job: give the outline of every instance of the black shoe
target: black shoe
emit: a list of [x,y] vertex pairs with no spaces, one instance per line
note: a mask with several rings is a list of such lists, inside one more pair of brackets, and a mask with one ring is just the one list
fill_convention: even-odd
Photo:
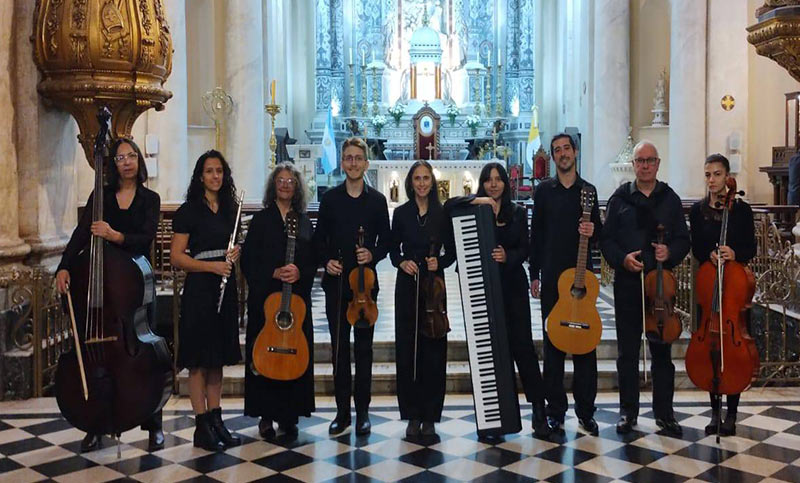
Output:
[[211,416],[210,422],[214,431],[217,435],[219,439],[223,444],[225,448],[234,447],[241,445],[241,439],[237,436],[232,435],[225,426],[221,416],[221,408],[218,407],[208,412]]
[[535,405],[533,409],[532,422],[532,428],[536,437],[545,438],[550,435],[550,428],[547,421],[544,403],[540,403]]
[[705,435],[712,435],[717,433],[720,421],[720,416],[718,411],[712,411],[711,421],[705,428]]
[[666,434],[670,436],[680,437],[683,435],[681,426],[678,423],[673,416],[666,418],[657,418],[656,421],[657,426],[663,430]]
[[261,418],[258,426],[259,434],[262,439],[271,440],[276,437],[276,432],[273,426],[272,421],[264,418]]
[[736,427],[735,425],[737,417],[737,413],[728,412],[720,428],[720,436],[732,436],[736,434]]
[[547,416],[547,424],[549,428],[551,434],[558,433],[563,433],[564,431],[563,420],[552,416]]
[[165,440],[163,432],[160,428],[156,430],[149,430],[148,451],[153,452],[163,449],[165,445]]
[[422,436],[434,436],[436,435],[434,423],[432,422],[424,422],[426,421],[422,422],[420,432]]
[[637,418],[624,415],[622,415],[616,425],[616,432],[620,434],[626,434],[630,433],[637,424]]
[[81,442],[80,447],[80,452],[83,453],[93,451],[101,446],[101,435],[91,433],[87,433]]
[[297,425],[294,423],[283,423],[279,422],[278,427],[285,435],[290,436],[297,436],[299,432]]
[[369,418],[368,413],[362,413],[356,415],[356,435],[368,435],[371,431],[371,424]]
[[590,418],[585,419],[579,418],[579,423],[582,428],[590,434],[594,436],[599,436],[599,428],[597,423],[594,418]]
[[419,420],[411,419],[408,423],[405,434],[408,438],[418,437],[420,434],[420,424],[421,424]]
[[351,425],[351,421],[348,417],[347,419],[341,418],[341,420],[337,414],[337,418],[333,420],[329,427],[328,433],[332,435],[337,435],[343,432]]
[[223,451],[225,448],[223,443],[219,438],[212,426],[212,416],[210,412],[196,415],[196,428],[193,437],[193,445],[209,451]]

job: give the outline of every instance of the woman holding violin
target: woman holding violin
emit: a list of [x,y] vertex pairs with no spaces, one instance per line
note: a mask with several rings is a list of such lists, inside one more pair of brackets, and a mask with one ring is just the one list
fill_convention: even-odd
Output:
[[[397,390],[401,419],[408,420],[406,437],[431,436],[435,434],[434,423],[440,421],[444,401],[448,324],[443,270],[455,261],[455,249],[450,221],[444,214],[436,189],[437,183],[430,164],[423,160],[413,163],[405,179],[405,189],[408,201],[395,209],[392,221],[392,246],[390,258],[397,271],[395,298],[395,334],[398,383]],[[444,255],[440,255],[444,246]]]
[[[181,303],[178,355],[178,366],[188,368],[190,398],[196,421],[193,445],[213,452],[241,444],[240,438],[231,435],[221,419],[222,366],[238,364],[241,358],[238,334],[238,299],[233,265],[239,257],[239,247],[226,251],[236,222],[238,204],[230,167],[220,152],[210,149],[199,157],[193,171],[185,201],[174,215],[170,260],[174,267],[187,272]],[[221,306],[218,312],[222,276],[228,278]]]
[[[244,414],[251,417],[260,417],[259,432],[264,439],[275,438],[274,420],[280,429],[286,435],[297,435],[298,416],[308,417],[315,410],[313,376],[313,324],[311,314],[311,291],[316,271],[316,262],[311,242],[313,229],[306,211],[306,190],[301,175],[292,163],[281,163],[275,167],[269,176],[263,202],[264,208],[253,216],[242,251],[242,270],[248,283],[248,318],[245,356],[246,360]],[[300,296],[305,306],[305,318],[293,322],[302,325],[308,352],[306,371],[297,379],[271,379],[251,370],[253,362],[253,348],[265,324],[265,302],[270,295],[282,292],[284,282],[291,285],[291,292]],[[291,263],[286,260],[290,234],[295,240]],[[286,353],[283,358],[298,357]],[[296,226],[288,227],[293,219]]]
[[[87,249],[92,235],[98,236],[132,254],[149,258],[151,245],[156,235],[160,209],[160,199],[159,194],[143,186],[148,177],[143,155],[137,145],[131,138],[118,138],[112,145],[110,150],[114,167],[107,172],[108,180],[104,194],[104,221],[92,222],[92,206],[95,193],[90,194],[86,207],[66,247],[56,273],[57,290],[64,295],[67,291],[71,280],[70,272],[79,254]],[[141,428],[149,431],[148,451],[155,451],[164,448],[161,411],[157,411]],[[87,433],[80,446],[81,452],[92,451],[100,445],[101,440],[100,435]],[[148,313],[149,323],[153,325],[155,312],[152,306]]]
[[[699,265],[709,262],[716,268],[720,256],[725,263],[735,261],[741,264],[747,264],[756,254],[753,215],[750,205],[741,200],[736,200],[728,210],[726,245],[719,246],[721,228],[726,197],[729,193],[730,165],[728,159],[720,154],[712,154],[705,160],[704,169],[706,185],[708,189],[707,196],[693,205],[690,212],[690,223],[692,246],[692,252]],[[710,393],[712,412],[711,422],[705,429],[706,434],[716,434],[719,426],[719,435],[734,435],[740,393],[727,395],[727,411],[724,421],[720,422],[720,395]]]

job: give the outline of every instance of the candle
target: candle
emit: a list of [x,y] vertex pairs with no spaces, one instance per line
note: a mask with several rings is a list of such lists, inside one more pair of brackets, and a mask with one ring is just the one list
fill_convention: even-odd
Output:
[[502,63],[501,61],[502,57],[501,54],[501,50],[499,46],[498,48],[497,55],[497,64],[499,67]]
[[365,66],[366,64],[366,50],[364,50],[360,53],[362,53],[362,66]]
[[275,103],[275,94],[276,84],[276,80],[273,79],[271,83],[270,92],[271,90],[271,104],[274,105]]
[[349,50],[349,54],[348,61],[349,65],[352,65],[353,63],[353,50],[351,47]]
[[489,49],[487,53],[487,66],[490,66],[491,62],[491,49]]

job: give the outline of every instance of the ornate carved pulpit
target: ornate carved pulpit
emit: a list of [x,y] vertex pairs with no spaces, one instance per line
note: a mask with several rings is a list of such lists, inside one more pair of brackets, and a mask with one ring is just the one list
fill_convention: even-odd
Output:
[[422,108],[413,116],[412,121],[414,128],[414,153],[415,159],[439,159],[440,151],[439,147],[440,135],[439,131],[440,127],[440,116],[430,107],[426,105]]
[[767,174],[773,186],[773,205],[786,205],[788,197],[788,161],[800,148],[800,128],[798,124],[800,120],[800,92],[785,93],[785,140],[783,146],[775,146],[772,150],[772,166],[759,166],[759,171]]

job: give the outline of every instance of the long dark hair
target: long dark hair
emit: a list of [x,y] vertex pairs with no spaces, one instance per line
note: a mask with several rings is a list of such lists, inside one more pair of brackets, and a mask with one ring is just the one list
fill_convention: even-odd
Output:
[[106,185],[109,190],[115,193],[120,189],[120,179],[119,170],[114,159],[121,144],[129,144],[138,157],[137,185],[141,186],[146,182],[148,175],[144,157],[139,147],[131,138],[125,137],[118,137],[112,144],[110,148],[110,158],[107,164],[107,181]]
[[277,197],[277,174],[283,171],[288,171],[295,182],[295,192],[291,202],[292,209],[299,214],[306,212],[306,187],[302,176],[293,163],[287,162],[282,162],[273,169],[268,178],[263,201],[264,208],[271,206],[275,201]]
[[504,185],[499,213],[498,212],[497,220],[504,223],[510,221],[512,206],[510,190],[510,181],[506,170],[499,162],[491,162],[486,164],[479,175],[477,197],[483,197],[488,196],[484,187],[484,183],[489,179],[492,169],[496,169]]
[[186,200],[191,202],[206,203],[205,196],[205,188],[202,181],[202,176],[206,160],[210,158],[215,158],[220,160],[223,170],[223,182],[218,194],[219,208],[225,216],[232,220],[235,216],[237,208],[236,189],[232,176],[230,167],[224,157],[219,151],[213,149],[207,151],[200,156],[196,162],[186,195]]
[[424,167],[428,169],[430,173],[432,181],[432,185],[428,195],[428,202],[429,208],[441,209],[441,203],[438,196],[438,190],[437,181],[431,165],[428,161],[422,160],[417,160],[410,168],[405,179],[404,186],[406,195],[410,201],[415,202],[415,192],[413,186],[413,172],[419,167]]

